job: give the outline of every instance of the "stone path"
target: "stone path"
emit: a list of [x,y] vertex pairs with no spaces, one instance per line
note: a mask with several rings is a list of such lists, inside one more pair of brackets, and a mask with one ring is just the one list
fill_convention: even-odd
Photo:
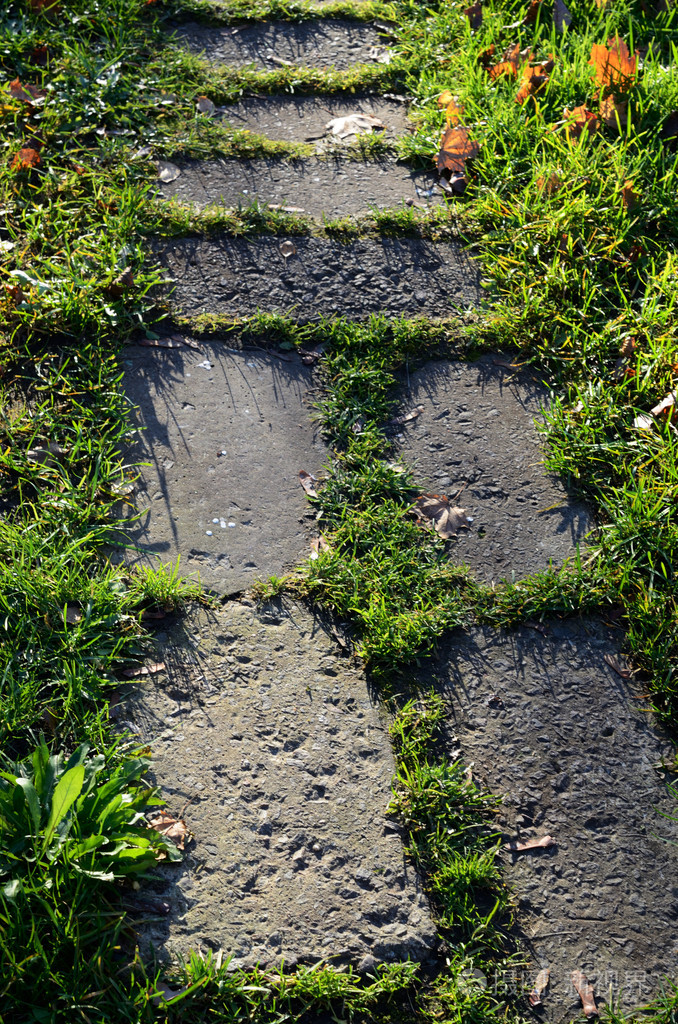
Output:
[[[298,605],[257,610],[248,600],[226,602],[220,612],[194,611],[157,638],[168,674],[150,679],[128,706],[129,723],[154,747],[157,779],[175,811],[184,811],[196,840],[182,869],[166,868],[157,884],[172,909],[145,934],[160,955],[221,947],[243,964],[335,956],[364,966],[405,956],[426,960],[436,953],[435,931],[417,878],[403,859],[401,839],[385,814],[393,765],[381,711],[335,636]],[[500,822],[508,838],[553,835],[551,848],[503,859],[518,902],[517,930],[537,969],[550,964],[553,982],[543,1010],[549,1020],[564,1019],[578,1010],[566,981],[575,967],[594,976],[598,990],[640,1005],[675,967],[676,863],[676,828],[654,809],[670,809],[656,765],[672,752],[633,688],[612,671],[604,656],[617,657],[622,638],[610,625],[592,620],[550,624],[546,636],[526,626],[512,633],[477,628],[449,637],[426,669],[450,703],[449,753],[473,764],[474,775],[506,798]],[[142,452],[151,462],[142,473],[136,558],[181,556],[183,572],[198,568],[205,582],[220,594],[230,595],[304,558],[315,523],[295,478],[300,468],[317,473],[326,455],[311,425],[312,375],[294,358],[228,350],[228,340],[177,350],[128,349],[126,383],[145,430]],[[534,423],[545,395],[532,378],[488,357],[474,364],[433,363],[402,378],[402,412],[421,404],[425,409],[395,440],[421,488],[458,496],[474,523],[450,551],[483,581],[525,575],[568,557],[594,525],[586,509],[545,473]],[[243,316],[261,310],[286,312],[303,321],[334,313],[361,320],[372,312],[448,317],[480,300],[478,272],[457,244],[362,237],[347,244],[315,235],[309,237],[187,238],[158,245],[175,286],[170,299],[177,313]],[[216,201],[233,205],[255,193],[261,201],[301,206],[316,219],[382,201],[396,207],[416,193],[416,181],[399,166],[329,162],[187,165],[168,194],[199,205]],[[371,26],[331,21],[246,25],[231,29],[181,28],[180,42],[227,66],[281,67],[284,61],[342,68],[378,57],[384,39]],[[274,138],[299,138],[318,131],[321,102],[253,99],[240,102],[237,116]]]
[[232,129],[245,130],[262,135],[273,141],[303,142],[332,141],[325,127],[330,120],[360,113],[376,117],[385,124],[384,137],[389,142],[406,132],[408,124],[406,102],[401,98],[387,98],[375,96],[352,96],[348,98],[330,95],[321,97],[313,96],[253,97],[220,109],[220,116]]

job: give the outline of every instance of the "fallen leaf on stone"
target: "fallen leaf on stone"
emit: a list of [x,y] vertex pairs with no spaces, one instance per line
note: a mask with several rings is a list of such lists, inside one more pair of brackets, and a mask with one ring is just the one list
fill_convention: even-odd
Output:
[[304,365],[315,365],[321,357],[324,351],[325,346],[322,344],[309,351],[300,348],[301,360]]
[[585,975],[579,971],[573,971],[571,977],[572,983],[578,994],[581,1000],[584,1014],[589,1018],[599,1016],[595,1001],[593,986],[588,981]]
[[329,551],[330,547],[324,537],[321,534],[319,537],[311,539],[310,543],[311,549],[311,560],[317,560],[320,552]]
[[183,850],[185,844],[186,838],[190,836],[189,831],[183,819],[177,819],[166,811],[162,810],[154,817],[148,821],[148,827],[154,829],[164,837],[172,841],[179,849]]
[[386,129],[387,125],[376,116],[359,113],[349,115],[333,119],[328,122],[325,127],[335,135],[342,139],[346,138],[353,135],[357,135],[377,129]]
[[415,503],[415,508],[421,517],[431,521],[436,532],[444,539],[449,539],[457,535],[460,529],[469,529],[465,510],[456,506],[452,506],[446,496],[431,494],[425,494],[418,497]]
[[309,497],[317,498],[318,495],[314,485],[317,481],[315,477],[307,472],[303,470],[299,472],[299,480],[301,485]]
[[393,418],[385,424],[385,429],[390,430],[401,427],[415,420],[425,411],[425,407],[423,405],[419,405],[405,414]]
[[536,1007],[542,1005],[542,997],[549,985],[550,969],[546,968],[540,971],[537,976],[533,987],[528,996],[529,1001],[531,1006]]
[[162,182],[167,183],[174,181],[181,175],[181,169],[170,162],[158,161],[158,177]]
[[379,46],[370,46],[367,52],[368,59],[385,64],[391,63],[392,59],[392,53],[388,48]]
[[166,667],[164,662],[140,665],[123,670],[122,675],[128,678],[135,678],[164,671]]
[[563,0],[555,0],[553,15],[554,26],[558,32],[562,32],[571,25],[572,19],[572,15]]
[[503,848],[512,852],[518,853],[536,849],[548,848],[557,844],[555,840],[550,834],[539,838],[529,839],[524,842],[520,842],[517,840],[512,840],[505,844]]
[[603,659],[612,670],[623,679],[628,681],[632,676],[632,671],[613,655],[607,654],[603,655]]
[[198,113],[210,116],[215,112],[216,107],[212,100],[205,96],[199,96],[196,102],[196,110]]
[[499,695],[495,693],[490,696],[486,702],[488,707],[499,709],[503,709],[505,706],[503,701]]
[[296,253],[296,246],[291,241],[287,240],[280,244],[279,249],[285,260]]

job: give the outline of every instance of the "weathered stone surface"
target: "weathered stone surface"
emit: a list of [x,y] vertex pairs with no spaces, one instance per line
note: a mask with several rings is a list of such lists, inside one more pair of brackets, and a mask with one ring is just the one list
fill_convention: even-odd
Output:
[[584,970],[603,1000],[611,994],[625,1006],[638,1006],[659,989],[662,976],[675,973],[678,954],[678,824],[660,816],[660,811],[675,815],[677,810],[657,769],[663,757],[672,760],[672,746],[655,725],[639,688],[622,680],[604,661],[605,654],[616,656],[621,637],[595,619],[550,623],[546,637],[526,626],[511,634],[482,627],[443,643],[436,666],[442,691],[449,699],[456,737],[449,736],[451,752],[474,764],[473,776],[505,799],[501,821],[508,839],[553,835],[558,846],[519,855],[504,852],[506,879],[519,898],[518,924],[533,961],[532,981],[540,967],[551,966],[551,986],[543,1008],[548,1020],[571,1019],[580,1004],[569,983],[572,969]]
[[178,239],[158,246],[158,252],[175,283],[170,298],[180,312],[194,316],[204,312],[238,315],[250,315],[259,310],[289,313],[301,322],[336,313],[358,319],[380,311],[393,315],[453,316],[456,304],[472,304],[479,299],[478,272],[457,243],[433,243],[417,239],[357,240],[347,244],[315,237],[292,238],[297,253],[285,259],[280,250],[285,238],[264,236],[253,238]]
[[384,39],[373,26],[344,18],[299,22],[262,22],[237,26],[219,27],[190,23],[180,26],[177,30],[177,42],[188,47],[196,53],[203,53],[210,62],[241,66],[252,64],[258,69],[275,69],[290,63],[299,66],[347,70],[360,63],[371,64],[377,63],[384,48]]
[[275,141],[293,141],[298,142],[322,140],[327,139],[326,125],[332,119],[358,113],[368,114],[379,118],[386,126],[385,137],[390,140],[405,132],[408,125],[407,114],[407,104],[402,100],[380,96],[335,96],[330,94],[321,96],[283,96],[249,97],[237,103],[222,109],[221,117],[234,129],[247,130],[264,136]]
[[181,165],[182,173],[176,180],[158,188],[163,196],[198,205],[217,204],[229,207],[247,206],[256,200],[265,205],[285,205],[302,209],[306,214],[318,219],[352,216],[367,213],[373,208],[384,209],[399,207],[408,200],[424,207],[440,202],[440,193],[436,188],[433,174],[426,171],[415,172],[391,159],[366,162],[334,158],[321,159],[307,159],[290,162],[282,160],[223,160],[202,162],[194,161]]
[[314,961],[324,957],[356,963],[370,955],[381,961],[428,958],[435,943],[435,931],[413,870],[405,864],[399,831],[385,816],[394,768],[386,720],[369,695],[365,676],[308,611],[296,605],[271,605],[258,611],[251,605],[231,602],[217,613],[196,611],[157,638],[169,673],[143,685],[127,707],[132,726],[153,746],[155,775],[174,813],[182,811],[195,837],[183,865],[161,869],[156,887],[172,908],[169,917],[148,925],[143,937],[160,955],[187,954],[190,949],[222,949],[240,964]]
[[157,564],[181,557],[181,575],[198,573],[204,585],[225,594],[246,589],[255,579],[274,575],[310,556],[309,537],[314,518],[298,480],[299,469],[315,473],[322,467],[325,453],[310,420],[309,397],[312,375],[296,356],[275,357],[261,351],[234,351],[219,342],[201,344],[201,351],[131,347],[126,350],[125,392],[138,409],[139,445],[130,455],[145,464],[136,500],[142,518],[129,526],[134,547],[127,552],[129,558]]
[[433,362],[409,376],[409,388],[403,388],[403,409],[423,404],[424,413],[405,427],[400,441],[402,457],[411,466],[422,489],[454,498],[473,520],[468,531],[462,530],[453,544],[451,558],[469,564],[475,576],[485,581],[497,581],[514,573],[519,578],[548,567],[550,561],[558,566],[595,525],[584,504],[569,497],[556,477],[545,473],[541,464],[544,457],[534,423],[549,396],[534,378],[498,364],[496,357],[486,356],[473,363]]

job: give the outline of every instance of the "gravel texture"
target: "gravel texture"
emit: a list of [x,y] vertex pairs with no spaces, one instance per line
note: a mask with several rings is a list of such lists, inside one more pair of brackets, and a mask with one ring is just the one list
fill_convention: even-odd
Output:
[[256,610],[252,604],[231,602],[216,614],[198,610],[157,637],[167,673],[145,683],[127,703],[126,722],[154,747],[154,775],[175,815],[190,801],[183,816],[195,836],[182,865],[159,870],[156,881],[157,895],[171,906],[171,913],[148,924],[142,938],[162,956],[186,954],[193,949],[233,952],[236,964],[314,961],[326,957],[368,968],[375,961],[429,958],[435,945],[435,931],[413,869],[405,864],[399,830],[386,816],[394,767],[386,719],[370,697],[365,677],[318,620],[300,606],[275,604]]
[[482,627],[444,643],[435,666],[457,736],[449,739],[451,752],[473,763],[474,778],[505,797],[501,820],[507,839],[552,835],[558,845],[524,854],[503,853],[507,881],[518,896],[521,935],[533,958],[530,980],[542,966],[551,967],[551,987],[543,1009],[547,1020],[572,1019],[580,1005],[569,984],[572,969],[584,970],[601,997],[621,998],[623,1006],[636,1006],[658,991],[662,977],[675,972],[678,949],[675,924],[678,905],[678,826],[658,812],[677,814],[678,806],[667,792],[659,766],[663,757],[672,760],[672,745],[656,727],[637,686],[623,681],[604,661],[605,654],[618,658],[619,634],[596,619],[550,623],[547,636],[527,626],[509,634]]
[[549,396],[534,378],[507,368],[502,357],[486,356],[473,363],[433,362],[412,374],[403,387],[403,411],[422,405],[423,413],[404,428],[400,440],[401,457],[410,465],[423,490],[456,498],[455,503],[464,508],[473,521],[452,543],[451,557],[470,566],[475,576],[487,582],[515,575],[519,578],[562,562],[595,526],[584,504],[569,497],[557,478],[546,473],[541,464],[544,456],[534,424]]
[[384,40],[375,27],[360,22],[338,19],[300,22],[263,22],[238,26],[218,27],[189,23],[177,28],[177,42],[188,47],[196,53],[203,53],[209,62],[239,66],[252,65],[261,70],[277,69],[286,64],[319,68],[352,69],[356,64],[377,64],[385,49]]
[[453,315],[455,304],[470,305],[479,300],[479,274],[457,243],[434,243],[416,239],[359,240],[346,244],[319,238],[293,238],[296,253],[286,259],[280,249],[286,238],[263,236],[251,239],[179,239],[158,246],[158,252],[176,286],[170,294],[179,311],[192,317],[205,312],[232,315],[251,315],[259,309],[294,314],[301,322],[336,313],[357,319],[382,311],[389,315],[423,315],[441,317]]
[[127,397],[138,409],[139,437],[130,458],[145,463],[135,500],[142,518],[129,526],[135,548],[126,552],[128,558],[154,564],[180,558],[181,574],[199,573],[203,584],[221,593],[233,593],[249,587],[255,578],[274,575],[310,556],[309,538],[315,521],[297,477],[300,469],[316,474],[324,462],[325,450],[317,438],[309,416],[311,372],[295,354],[276,357],[260,351],[233,352],[223,343],[201,343],[200,350],[129,347],[125,352]]
[[369,212],[370,208],[386,209],[401,206],[406,201],[421,208],[440,202],[433,173],[415,172],[391,159],[369,162],[329,158],[297,160],[292,163],[280,160],[246,160],[234,159],[183,164],[181,176],[173,182],[161,186],[160,191],[164,197],[198,205],[217,204],[229,207],[246,206],[256,200],[262,204],[294,207],[317,219],[345,217]]
[[377,117],[386,124],[385,138],[390,140],[405,132],[408,126],[406,101],[380,96],[361,96],[346,98],[338,96],[328,95],[324,96],[288,96],[250,97],[230,106],[221,109],[221,117],[234,129],[247,130],[264,136],[275,141],[314,141],[328,138],[325,125],[332,119],[362,113]]

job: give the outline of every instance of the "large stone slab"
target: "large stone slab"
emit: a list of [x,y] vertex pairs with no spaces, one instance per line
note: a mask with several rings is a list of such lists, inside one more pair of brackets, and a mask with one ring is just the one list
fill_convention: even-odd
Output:
[[368,213],[373,207],[381,210],[396,207],[408,201],[422,207],[441,202],[433,174],[425,171],[416,172],[391,160],[367,162],[333,158],[321,159],[307,159],[290,162],[279,160],[222,160],[181,164],[182,175],[174,181],[160,187],[161,195],[201,206],[216,204],[229,207],[248,206],[255,200],[264,205],[292,206],[317,219],[330,219]]
[[276,574],[310,556],[309,535],[314,518],[298,480],[299,469],[315,473],[322,467],[325,451],[310,420],[309,395],[313,375],[296,356],[275,357],[261,351],[235,351],[218,342],[201,344],[201,350],[130,347],[125,351],[125,391],[136,408],[140,430],[136,448],[130,455],[144,464],[135,502],[142,518],[130,524],[131,544],[127,557],[154,565],[181,557],[181,575],[198,574],[203,584],[224,594],[246,589],[256,579]]
[[423,413],[406,427],[399,441],[402,454],[423,490],[446,494],[465,510],[472,521],[453,543],[452,558],[470,565],[475,576],[485,581],[524,576],[563,562],[595,525],[583,502],[571,498],[556,477],[545,473],[542,464],[544,456],[535,426],[549,395],[531,375],[512,370],[505,359],[487,356],[473,363],[434,362],[413,373],[403,391],[403,404],[423,405]]
[[234,129],[245,130],[262,135],[274,141],[302,142],[328,139],[326,125],[330,120],[358,113],[368,114],[378,118],[387,126],[384,133],[386,139],[391,140],[405,132],[408,126],[406,101],[380,96],[347,97],[331,95],[249,97],[237,103],[221,109],[221,117]]
[[673,759],[673,746],[654,724],[640,685],[625,682],[605,661],[605,656],[618,657],[619,634],[595,619],[550,623],[547,636],[527,627],[509,633],[478,627],[443,644],[435,667],[444,693],[450,701],[456,738],[450,738],[451,752],[473,763],[474,778],[505,798],[500,821],[508,838],[554,837],[556,846],[523,854],[503,853],[505,878],[519,899],[517,920],[534,967],[520,980],[533,980],[540,967],[551,967],[551,988],[544,1001],[544,1015],[551,1021],[570,1020],[580,1005],[569,981],[572,970],[584,970],[602,999],[620,999],[623,1007],[637,1006],[659,991],[663,975],[675,976],[678,963],[678,823],[661,816],[660,812],[676,815],[678,804],[666,791],[660,762]]
[[175,815],[182,812],[195,837],[181,866],[161,870],[155,887],[172,908],[169,917],[150,924],[143,938],[161,957],[220,948],[244,965],[329,959],[369,967],[375,960],[427,959],[435,943],[435,933],[417,877],[405,861],[399,831],[385,816],[394,768],[386,719],[371,697],[363,673],[308,610],[289,604],[256,610],[251,604],[231,602],[217,613],[196,611],[157,638],[168,673],[144,684],[127,707],[132,725],[153,748],[155,778]]
[[367,24],[346,19],[327,19],[299,22],[261,22],[244,24],[239,26],[217,27],[190,22],[177,28],[177,42],[188,47],[197,53],[203,53],[210,62],[236,66],[253,65],[260,70],[272,70],[288,64],[310,67],[346,70],[360,63],[372,64],[380,62],[384,51],[384,40],[375,27]]
[[360,319],[379,312],[395,315],[453,316],[457,305],[471,305],[479,299],[479,274],[458,243],[433,243],[418,239],[360,239],[346,244],[322,238],[300,237],[292,239],[296,252],[285,258],[280,248],[287,240],[281,237],[264,236],[249,238],[184,238],[161,244],[157,251],[175,283],[170,297],[177,310],[190,317],[207,312],[237,316],[251,315],[258,310],[288,313],[303,322],[325,315],[338,314]]

